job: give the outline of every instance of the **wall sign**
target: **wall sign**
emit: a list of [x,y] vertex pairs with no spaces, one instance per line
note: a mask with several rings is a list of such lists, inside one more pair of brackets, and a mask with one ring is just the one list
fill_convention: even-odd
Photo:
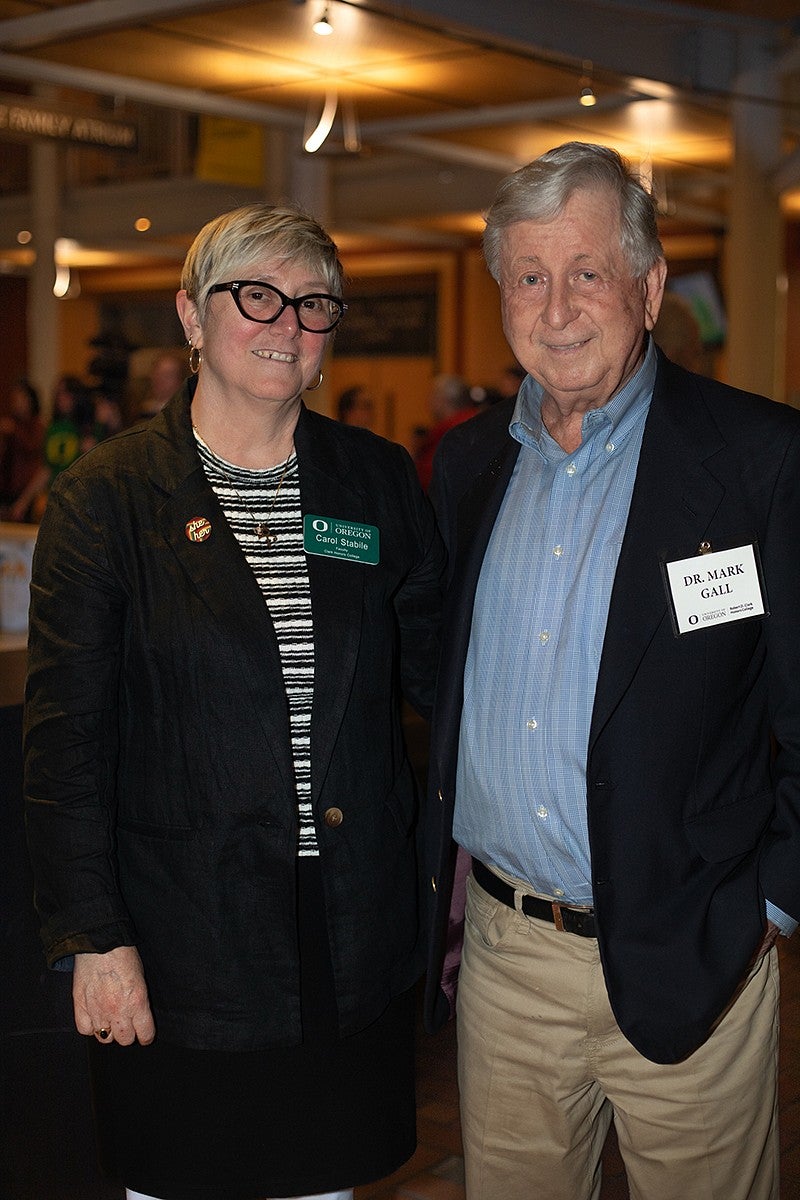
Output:
[[50,105],[7,94],[0,96],[0,133],[5,132],[28,138],[44,138],[72,142],[115,150],[137,150],[137,128],[134,123],[115,120],[92,112],[82,112],[59,105]]
[[346,296],[348,310],[336,332],[333,344],[334,357],[354,356],[365,357],[414,356],[436,356],[437,344],[437,299],[435,290],[423,292]]

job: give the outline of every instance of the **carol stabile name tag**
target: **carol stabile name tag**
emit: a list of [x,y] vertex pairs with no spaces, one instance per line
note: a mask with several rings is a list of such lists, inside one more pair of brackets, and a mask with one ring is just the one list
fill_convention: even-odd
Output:
[[691,557],[663,563],[666,583],[676,634],[681,635],[711,626],[768,615],[761,567],[756,540],[732,548],[714,552],[709,542],[701,543],[697,554]]
[[379,563],[380,545],[380,536],[378,527],[337,518],[308,515],[304,515],[304,548],[306,553],[373,565]]

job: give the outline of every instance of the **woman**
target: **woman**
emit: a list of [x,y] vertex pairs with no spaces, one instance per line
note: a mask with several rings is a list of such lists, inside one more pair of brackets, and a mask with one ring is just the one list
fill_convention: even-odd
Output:
[[41,529],[34,570],[26,728],[28,825],[47,957],[55,965],[74,955],[75,1025],[88,1038],[101,1157],[129,1193],[171,1200],[241,1200],[316,1194],[351,1196],[350,1187],[394,1170],[414,1150],[413,986],[420,969],[415,851],[415,790],[403,742],[398,705],[400,689],[424,713],[431,703],[442,564],[441,545],[406,452],[362,430],[346,428],[303,407],[302,393],[319,385],[325,349],[345,308],[337,249],[319,225],[297,211],[257,204],[222,216],[202,229],[188,255],[176,304],[189,344],[193,378],[153,420],[101,444],[56,481]]
[[337,400],[337,417],[344,424],[354,425],[373,430],[375,421],[375,402],[369,390],[364,385],[354,385],[341,392]]
[[[38,393],[27,379],[22,378],[16,381],[11,390],[11,415],[0,419],[0,503],[4,510],[21,496],[39,469],[42,459],[45,429],[40,414],[40,403]],[[18,520],[24,520],[28,514],[26,509],[19,510]]]
[[62,375],[54,387],[52,413],[44,434],[41,463],[11,508],[11,520],[22,520],[27,512],[33,521],[39,522],[45,506],[49,489],[56,477],[80,457],[95,442],[86,437],[86,427],[90,421],[91,409],[87,389],[76,376]]

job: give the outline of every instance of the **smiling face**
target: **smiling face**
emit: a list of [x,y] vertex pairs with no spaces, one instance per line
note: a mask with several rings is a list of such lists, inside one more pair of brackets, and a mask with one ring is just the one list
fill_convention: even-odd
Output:
[[663,292],[667,268],[660,259],[642,280],[633,279],[621,246],[619,212],[616,199],[609,191],[575,190],[558,216],[550,221],[521,221],[507,227],[502,238],[500,282],[504,332],[517,359],[542,386],[563,413],[600,407],[613,397],[637,369],[643,358],[646,332],[653,328]]
[[[275,322],[264,324],[245,319],[229,292],[218,292],[209,296],[202,316],[198,305],[182,292],[178,293],[178,308],[187,336],[203,356],[197,392],[229,404],[242,403],[248,406],[280,405],[295,401],[305,389],[316,384],[329,334],[311,333],[300,328],[295,311],[287,306]],[[291,297],[329,291],[327,280],[316,270],[297,261],[264,259],[247,264],[228,278],[261,281],[272,285]]]

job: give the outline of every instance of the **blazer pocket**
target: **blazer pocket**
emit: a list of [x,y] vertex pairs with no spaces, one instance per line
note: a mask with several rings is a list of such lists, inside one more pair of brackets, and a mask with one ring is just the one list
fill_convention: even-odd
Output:
[[708,862],[720,862],[746,854],[756,847],[772,815],[774,808],[774,793],[769,789],[725,806],[701,813],[685,821],[687,836],[698,853]]
[[118,820],[117,827],[120,831],[143,837],[161,840],[177,840],[184,841],[196,838],[199,831],[194,827],[171,825],[161,825],[129,818]]

